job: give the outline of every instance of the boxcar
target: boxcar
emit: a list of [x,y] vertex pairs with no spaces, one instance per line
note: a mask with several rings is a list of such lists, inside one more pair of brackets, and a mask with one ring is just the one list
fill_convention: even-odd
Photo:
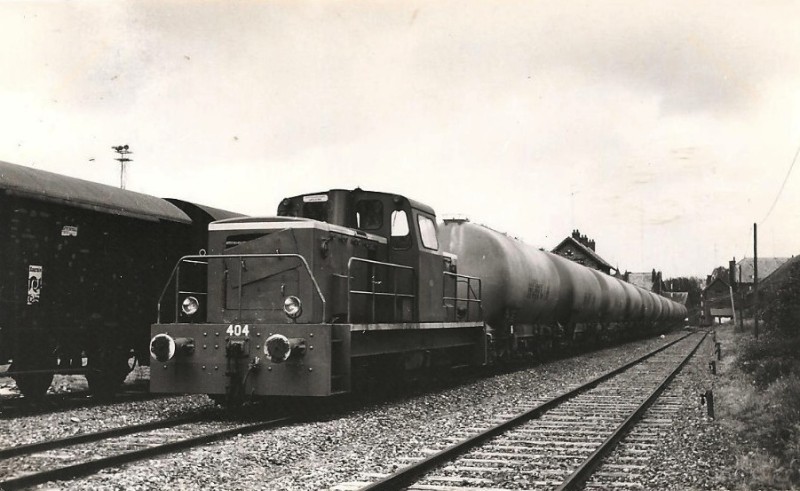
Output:
[[11,364],[6,374],[15,379],[20,390],[26,397],[39,397],[45,393],[55,373],[84,373],[93,392],[106,395],[113,392],[125,378],[136,360],[148,363],[148,327],[155,319],[157,298],[177,259],[204,248],[207,225],[212,220],[237,215],[180,201],[174,204],[159,198],[0,161],[0,364]]

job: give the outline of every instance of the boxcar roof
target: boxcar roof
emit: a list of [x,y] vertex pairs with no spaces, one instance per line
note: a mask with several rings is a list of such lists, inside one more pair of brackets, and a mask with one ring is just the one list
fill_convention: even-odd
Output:
[[63,204],[109,214],[133,217],[148,220],[164,220],[191,224],[190,218],[181,210],[165,200],[144,194],[120,189],[110,186],[40,170],[12,164],[0,161],[0,188],[4,193],[21,196],[32,199]]
[[222,220],[232,218],[238,218],[245,217],[244,214],[216,208],[196,203],[174,198],[164,198],[168,201],[182,210],[189,214],[189,209],[193,208],[202,211],[212,221]]

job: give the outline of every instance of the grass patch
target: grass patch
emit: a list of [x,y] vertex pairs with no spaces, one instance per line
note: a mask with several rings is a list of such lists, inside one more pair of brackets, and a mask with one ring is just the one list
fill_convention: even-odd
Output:
[[757,341],[753,339],[741,339],[737,359],[737,368],[744,373],[752,376],[757,386],[761,389],[765,389],[775,382],[783,378],[800,376],[800,335],[795,333],[787,334],[772,332],[768,332]]
[[740,441],[736,457],[737,475],[743,476],[742,489],[798,489],[800,485],[800,335],[787,331],[766,333],[755,341],[751,331],[736,332],[729,326],[718,330],[719,337],[727,354],[722,364],[722,372],[715,392],[719,398],[718,419],[736,432]]

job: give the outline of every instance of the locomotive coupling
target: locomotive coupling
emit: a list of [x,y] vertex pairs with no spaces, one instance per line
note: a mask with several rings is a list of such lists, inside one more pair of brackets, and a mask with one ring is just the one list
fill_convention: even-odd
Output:
[[288,338],[281,334],[274,334],[267,339],[264,345],[264,352],[266,357],[274,363],[281,363],[287,360],[291,357],[298,357],[304,354],[306,347],[305,339],[301,338]]
[[150,351],[151,357],[160,362],[165,362],[171,360],[176,354],[187,355],[194,353],[194,340],[191,338],[175,338],[163,333],[153,337],[150,343]]

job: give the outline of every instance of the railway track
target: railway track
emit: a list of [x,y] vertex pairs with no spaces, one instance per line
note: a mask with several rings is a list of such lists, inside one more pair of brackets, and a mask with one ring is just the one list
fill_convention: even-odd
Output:
[[215,419],[210,413],[204,413],[117,428],[94,433],[77,435],[57,440],[39,442],[0,450],[0,488],[4,491],[24,488],[56,480],[69,480],[139,460],[176,452],[220,440],[284,425],[294,420],[290,417],[283,416],[248,424],[230,420],[226,421],[219,419],[220,411]]
[[[648,452],[658,444],[658,429],[662,430],[670,421],[663,413],[651,411],[647,418],[642,417],[705,340],[705,334],[690,334],[549,400],[535,400],[515,414],[499,414],[493,420],[419,449],[418,453],[400,459],[393,474],[363,474],[358,480],[334,486],[335,491],[406,489],[431,491],[523,489],[579,489],[585,482],[591,489],[614,487],[636,489],[635,473],[646,463]],[[607,455],[614,456],[599,472],[594,472]],[[669,407],[668,401],[662,401],[660,406]]]
[[50,394],[39,400],[33,400],[18,396],[0,397],[0,419],[6,419],[27,416],[32,416],[99,405],[133,402],[164,398],[163,394],[153,394],[148,392],[147,384],[127,386],[118,393],[111,399],[99,399],[92,396],[90,390],[79,390],[79,391]]
[[659,444],[660,439],[666,436],[671,431],[671,421],[683,406],[684,398],[677,395],[670,394],[669,388],[659,398],[645,413],[636,425],[603,460],[592,475],[586,481],[584,489],[589,490],[624,489],[646,489],[653,484],[647,482],[646,471],[652,467],[653,461],[652,455],[654,450]]

